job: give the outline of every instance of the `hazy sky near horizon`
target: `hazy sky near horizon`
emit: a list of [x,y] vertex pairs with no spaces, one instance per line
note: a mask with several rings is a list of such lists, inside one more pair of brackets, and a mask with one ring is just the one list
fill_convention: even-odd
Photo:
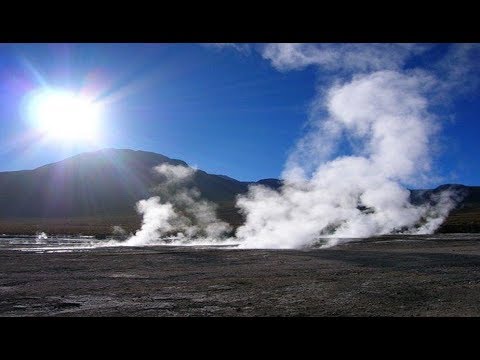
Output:
[[[5,44],[0,46],[0,171],[30,169],[83,152],[112,147],[151,151],[182,160],[210,173],[224,174],[243,181],[280,176],[289,153],[302,133],[317,92],[348,76],[337,61],[314,57],[291,58],[292,53],[272,53],[262,44],[245,45],[159,44]],[[478,72],[472,71],[456,78],[455,95],[434,104],[442,128],[436,138],[434,171],[438,176],[432,186],[442,183],[462,183],[468,185],[480,185],[480,155],[478,143],[480,107],[480,94],[473,79],[479,76]],[[95,141],[63,140],[45,140],[26,115],[29,94],[41,87],[93,93],[103,105],[99,134]],[[432,45],[413,54],[406,63],[405,68],[437,69],[442,74],[441,58],[450,51],[451,44]],[[463,59],[454,56],[447,66],[461,73]],[[381,60],[383,65],[395,66],[396,57]],[[307,49],[301,54],[310,54],[315,50]],[[310,65],[321,62],[322,67]]]

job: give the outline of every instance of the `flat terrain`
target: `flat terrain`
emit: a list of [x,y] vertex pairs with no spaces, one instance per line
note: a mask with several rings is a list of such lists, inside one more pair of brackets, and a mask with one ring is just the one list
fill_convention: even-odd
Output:
[[0,246],[0,316],[480,316],[480,236],[471,234],[451,234],[426,237],[387,237],[348,243],[327,249],[283,250],[243,250],[228,248],[206,248],[158,246],[138,248],[126,247],[102,248],[69,252],[51,252],[21,251]]

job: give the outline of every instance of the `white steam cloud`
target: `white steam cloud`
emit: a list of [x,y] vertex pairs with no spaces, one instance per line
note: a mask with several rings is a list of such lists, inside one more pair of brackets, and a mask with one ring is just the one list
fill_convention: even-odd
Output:
[[[317,119],[317,128],[302,139],[290,158],[284,172],[285,185],[278,192],[259,186],[252,187],[248,195],[239,198],[238,205],[246,216],[246,223],[236,232],[244,247],[277,248],[293,248],[308,245],[322,237],[357,238],[396,232],[417,233],[430,233],[438,227],[455,204],[449,193],[443,193],[434,205],[413,206],[410,202],[410,192],[401,186],[401,182],[415,182],[416,178],[426,176],[430,168],[429,142],[437,127],[427,108],[428,103],[423,94],[431,81],[430,77],[404,74],[394,71],[381,71],[368,75],[360,76],[342,85],[331,87],[324,100],[324,106],[327,113],[326,119]],[[355,142],[353,155],[341,156],[329,161],[317,161],[331,155],[343,136]],[[312,163],[316,166],[312,173]]]
[[137,210],[143,217],[141,229],[126,241],[124,245],[138,246],[147,244],[164,238],[174,238],[178,241],[189,241],[193,240],[202,241],[216,241],[223,238],[225,233],[230,231],[230,226],[226,223],[217,219],[215,204],[200,198],[200,193],[196,188],[187,186],[196,170],[190,167],[179,165],[161,164],[153,169],[163,178],[162,184],[158,186],[157,191],[161,195],[152,197],[146,200],[142,200],[137,203]]
[[[260,185],[252,186],[247,194],[238,197],[237,206],[247,219],[237,230],[235,240],[244,248],[299,248],[327,240],[322,246],[329,246],[353,238],[361,238],[392,233],[429,234],[438,228],[459,199],[459,195],[451,191],[443,191],[432,196],[428,202],[418,205],[411,203],[410,192],[405,186],[426,183],[431,175],[434,138],[440,127],[439,119],[431,112],[431,99],[438,98],[433,93],[451,88],[447,83],[456,85],[467,72],[466,68],[450,65],[453,59],[463,59],[466,65],[471,54],[478,52],[477,46],[454,47],[437,67],[445,70],[443,77],[423,70],[403,70],[408,59],[430,49],[431,45],[391,44],[271,44],[262,47],[262,56],[281,72],[313,65],[327,72],[336,71],[337,77],[332,85],[319,91],[312,103],[307,133],[299,140],[287,160],[283,174],[284,185],[278,191]],[[187,186],[195,171],[188,167],[163,164],[154,169],[164,180],[158,190],[160,195],[137,203],[138,212],[144,216],[141,229],[126,242],[130,245],[139,245],[170,236],[192,241],[199,239],[212,242],[233,240],[225,237],[230,229],[229,225],[217,219],[214,204],[201,199],[198,189]]]
[[168,185],[172,184],[176,184],[189,179],[195,172],[196,170],[190,167],[179,165],[171,165],[166,163],[155,167],[154,170],[159,174],[164,176],[166,181]]
[[48,235],[44,232],[40,232],[42,233],[38,233],[36,237],[36,242],[37,244],[41,244],[45,242],[47,239],[48,241]]

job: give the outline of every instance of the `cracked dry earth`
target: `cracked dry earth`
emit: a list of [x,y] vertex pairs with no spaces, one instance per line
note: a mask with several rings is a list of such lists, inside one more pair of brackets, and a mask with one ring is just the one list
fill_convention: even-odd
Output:
[[480,315],[480,236],[457,237],[450,235],[436,238],[380,238],[348,243],[327,249],[283,250],[243,250],[228,248],[206,248],[161,246],[137,248],[130,247],[100,248],[69,252],[25,252],[8,249],[0,249],[0,316],[476,316]]

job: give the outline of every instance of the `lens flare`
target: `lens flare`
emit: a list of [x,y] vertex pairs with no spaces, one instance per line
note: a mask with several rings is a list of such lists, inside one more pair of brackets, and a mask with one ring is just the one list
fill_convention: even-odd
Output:
[[101,113],[101,105],[85,96],[67,91],[57,91],[49,90],[40,92],[33,96],[29,105],[29,110],[30,116],[36,126],[41,132],[50,137],[63,140],[91,140],[97,137],[99,129]]

